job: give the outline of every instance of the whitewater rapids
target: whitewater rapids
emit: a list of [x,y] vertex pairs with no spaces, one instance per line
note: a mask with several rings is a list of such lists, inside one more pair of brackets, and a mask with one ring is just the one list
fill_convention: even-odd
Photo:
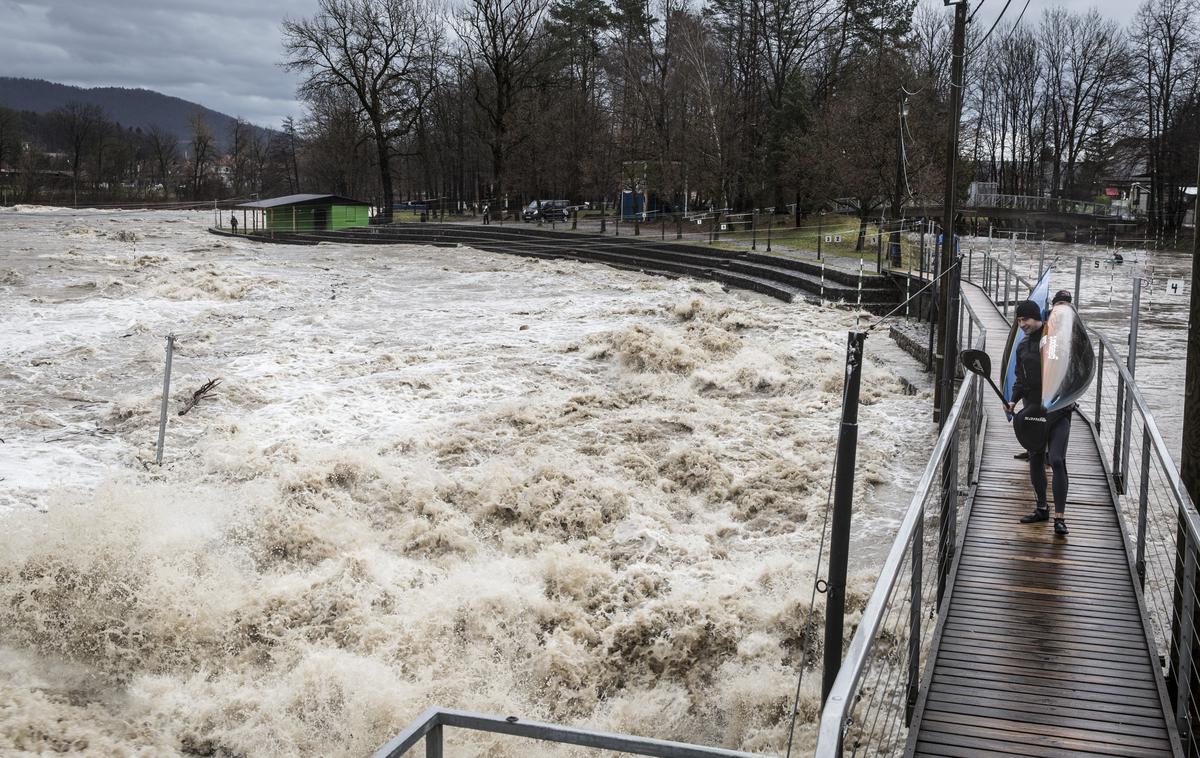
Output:
[[[849,312],[724,292],[715,284],[646,276],[595,265],[421,247],[265,246],[206,234],[210,214],[21,209],[0,211],[0,526],[0,754],[75,752],[97,755],[368,755],[428,706],[439,705],[754,751],[782,753],[834,449]],[[907,359],[879,332],[867,341],[850,598],[853,622],[933,440],[928,393],[905,394],[895,367]],[[452,730],[447,744],[455,756],[598,755]],[[153,466],[166,334],[177,334],[164,465]],[[800,755],[810,750],[821,676],[809,671],[801,704]],[[220,389],[183,417],[176,413],[201,383],[220,377]],[[807,659],[819,669],[821,606]]]

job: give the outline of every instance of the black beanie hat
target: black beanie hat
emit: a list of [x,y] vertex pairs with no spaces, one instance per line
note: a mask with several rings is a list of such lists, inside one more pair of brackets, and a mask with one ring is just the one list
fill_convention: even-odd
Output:
[[1052,305],[1061,302],[1072,303],[1072,296],[1070,292],[1064,289],[1056,292],[1052,299]]
[[1024,300],[1019,303],[1016,308],[1015,315],[1018,318],[1029,318],[1041,320],[1042,316],[1041,309],[1033,300]]

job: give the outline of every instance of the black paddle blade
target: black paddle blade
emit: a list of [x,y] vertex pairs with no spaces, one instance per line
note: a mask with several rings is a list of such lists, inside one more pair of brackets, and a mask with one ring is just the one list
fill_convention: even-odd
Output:
[[989,355],[985,352],[981,350],[971,349],[964,349],[960,351],[960,360],[964,368],[976,374],[990,379],[991,373],[991,363]]

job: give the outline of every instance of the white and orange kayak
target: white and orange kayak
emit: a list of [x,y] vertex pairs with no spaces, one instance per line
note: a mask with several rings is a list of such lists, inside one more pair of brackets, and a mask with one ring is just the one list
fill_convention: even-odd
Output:
[[1040,344],[1043,405],[1048,412],[1068,407],[1082,396],[1095,376],[1095,358],[1088,335],[1080,317],[1072,304],[1062,302],[1053,305],[1046,320],[1045,331]]

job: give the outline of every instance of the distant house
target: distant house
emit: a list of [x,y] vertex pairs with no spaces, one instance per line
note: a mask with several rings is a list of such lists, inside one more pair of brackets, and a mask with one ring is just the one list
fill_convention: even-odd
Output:
[[243,211],[242,231],[317,231],[369,226],[370,203],[329,194],[297,194],[245,203],[234,207]]
[[1135,214],[1144,216],[1148,211],[1150,196],[1150,174],[1145,140],[1140,138],[1129,138],[1118,141],[1111,149],[1107,162],[1107,170],[1101,179],[1103,193],[1112,199],[1113,205],[1127,209]]

